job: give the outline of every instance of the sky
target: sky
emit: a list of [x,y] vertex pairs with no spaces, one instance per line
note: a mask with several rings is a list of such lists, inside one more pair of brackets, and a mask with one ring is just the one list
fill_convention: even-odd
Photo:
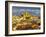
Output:
[[40,8],[38,7],[19,7],[13,6],[12,9],[12,14],[13,16],[17,15],[18,16],[22,14],[22,13],[26,11],[33,15],[38,16],[40,16]]

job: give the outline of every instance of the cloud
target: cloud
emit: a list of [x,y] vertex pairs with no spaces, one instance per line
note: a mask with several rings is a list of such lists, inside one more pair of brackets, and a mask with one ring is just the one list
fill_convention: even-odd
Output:
[[19,15],[25,11],[27,11],[32,14],[38,16],[40,15],[40,8],[36,8],[30,7],[31,8],[25,7],[13,7],[12,10],[12,14],[15,15]]

